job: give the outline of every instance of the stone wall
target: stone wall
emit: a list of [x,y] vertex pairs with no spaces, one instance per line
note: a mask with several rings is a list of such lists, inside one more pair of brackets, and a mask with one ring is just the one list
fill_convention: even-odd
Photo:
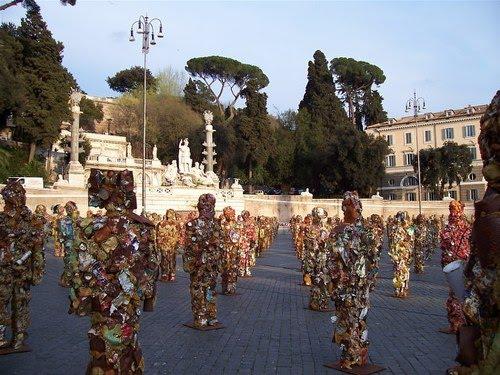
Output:
[[[341,199],[313,199],[307,196],[287,195],[276,196],[258,195],[243,195],[241,191],[228,189],[200,189],[180,187],[163,187],[156,189],[148,188],[147,203],[147,211],[164,214],[167,208],[171,208],[180,211],[188,211],[195,210],[198,197],[204,193],[213,193],[216,197],[216,210],[220,213],[225,206],[232,206],[239,214],[244,208],[254,215],[277,216],[280,222],[288,222],[293,215],[299,214],[303,216],[311,212],[315,206],[323,207],[329,215],[342,217],[341,204]],[[88,209],[87,192],[83,189],[63,188],[65,189],[27,189],[27,204],[32,210],[39,204],[44,204],[48,209],[56,204],[63,204],[70,200],[76,203],[83,216]],[[408,211],[410,215],[418,215],[418,202],[391,201],[378,199],[362,199],[363,207],[363,216],[367,217],[374,213],[387,217],[403,210]],[[436,214],[448,214],[448,201],[423,201],[422,206],[423,213],[427,215]],[[473,204],[467,202],[465,210],[467,216],[471,216],[474,212]],[[137,202],[139,206],[136,212],[141,212],[141,192],[138,188]],[[0,209],[4,207],[0,199]],[[5,185],[0,185],[1,189]]]
[[[245,207],[252,215],[256,215],[277,216],[280,222],[288,222],[292,216],[298,214],[304,216],[312,211],[314,207],[318,206],[323,208],[328,212],[329,216],[337,216],[342,217],[341,203],[342,199],[313,199],[309,197],[299,196],[289,196],[285,195],[277,196],[255,195],[244,195]],[[418,215],[418,202],[391,201],[376,199],[362,199],[363,209],[363,216],[366,217],[372,214],[377,214],[387,217],[395,214],[399,211],[408,211],[410,215]],[[425,215],[438,214],[448,215],[448,207],[449,203],[446,201],[424,201],[422,204],[422,211]],[[466,203],[465,214],[470,217],[474,211],[473,203]]]

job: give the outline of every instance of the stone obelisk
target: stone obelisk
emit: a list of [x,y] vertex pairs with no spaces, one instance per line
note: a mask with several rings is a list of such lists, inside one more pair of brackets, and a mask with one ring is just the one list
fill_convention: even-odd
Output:
[[68,182],[70,186],[81,187],[85,187],[84,174],[84,169],[78,159],[79,153],[79,120],[81,112],[80,109],[80,102],[84,94],[74,90],[71,95],[71,109],[73,117],[73,121],[71,127],[71,151],[68,172]]

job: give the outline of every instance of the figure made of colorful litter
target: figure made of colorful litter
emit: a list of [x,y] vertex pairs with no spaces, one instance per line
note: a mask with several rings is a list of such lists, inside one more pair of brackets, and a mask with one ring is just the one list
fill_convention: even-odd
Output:
[[312,264],[311,271],[311,281],[312,285],[310,290],[309,309],[317,311],[327,311],[329,307],[330,294],[331,290],[331,281],[327,266],[327,250],[325,246],[325,242],[329,234],[325,227],[326,221],[326,213],[324,209],[316,207],[312,210],[312,223],[309,227],[305,237],[305,246],[306,250],[310,255]]
[[428,218],[427,225],[427,243],[426,247],[425,260],[430,260],[434,254],[436,250],[440,247],[440,233],[442,229],[442,225],[440,217],[436,215],[432,215],[432,216]]
[[424,271],[425,262],[425,257],[428,252],[426,247],[430,244],[427,238],[428,234],[428,227],[426,218],[423,214],[419,214],[416,218],[413,225],[414,229],[414,253],[413,251],[414,269],[416,274],[422,274]]
[[66,216],[62,217],[58,222],[59,228],[59,237],[58,239],[62,246],[64,255],[63,260],[64,264],[63,271],[61,275],[59,285],[63,287],[69,287],[71,284],[73,276],[73,271],[71,268],[71,264],[73,264],[77,255],[73,249],[73,245],[75,234],[75,229],[80,219],[78,210],[76,204],[69,200],[65,205]]
[[365,226],[371,231],[373,235],[373,239],[375,242],[372,250],[370,264],[370,270],[367,274],[371,279],[370,281],[371,287],[370,291],[375,287],[376,283],[376,276],[378,275],[380,258],[383,246],[384,224],[383,218],[377,214],[372,214],[365,222]]
[[344,221],[333,230],[327,243],[330,250],[328,262],[329,268],[329,275],[332,281],[332,298],[335,303],[335,316],[331,318],[335,325],[333,341],[340,346],[342,350],[340,362],[340,367],[349,369],[355,366],[365,366],[368,362],[368,348],[369,344],[366,318],[369,307],[369,293],[376,275],[369,274],[376,271],[374,255],[378,252],[377,247],[379,240],[375,240],[373,233],[364,223],[361,215],[362,205],[356,192],[345,192],[342,208],[344,215]]
[[475,219],[472,230],[470,256],[464,271],[466,292],[463,308],[466,317],[467,325],[460,329],[460,335],[465,337],[467,332],[469,339],[463,344],[468,349],[475,349],[475,359],[458,352],[457,361],[463,366],[453,373],[460,374],[498,374],[500,367],[500,299],[499,295],[500,285],[500,140],[500,91],[498,91],[482,117],[480,123],[481,130],[478,139],[483,165],[482,173],[487,183],[487,188],[482,199],[474,203],[475,209]]
[[389,254],[392,260],[394,272],[393,283],[395,291],[394,296],[398,298],[408,298],[409,288],[410,269],[412,246],[412,235],[409,223],[408,215],[404,212],[398,212],[394,220],[394,223],[391,230],[390,229],[392,240],[390,241]]
[[54,256],[59,257],[64,257],[64,250],[62,242],[60,240],[60,227],[59,223],[62,218],[64,218],[64,205],[58,204],[53,207],[53,211],[54,215],[51,221],[52,231],[52,235],[54,242]]
[[310,286],[312,285],[311,279],[311,275],[313,271],[313,253],[310,252],[306,246],[306,238],[309,228],[312,224],[312,215],[309,214],[305,216],[304,220],[299,229],[298,240],[298,244],[301,248],[302,257],[301,268],[303,276],[303,285]]
[[[441,244],[440,244],[442,253],[441,260],[441,266],[444,267],[455,261],[461,260],[465,263],[468,259],[470,254],[470,243],[471,227],[466,219],[463,211],[464,205],[458,201],[454,200],[450,202],[449,208],[450,212],[447,225],[443,229],[440,234]],[[460,300],[456,297],[450,288],[446,304],[448,320],[450,325],[449,327],[450,331],[456,333],[461,326],[465,324],[465,317],[463,313],[462,304]]]
[[222,255],[222,270],[221,279],[222,293],[226,295],[235,294],[238,275],[239,260],[239,251],[241,232],[239,225],[236,219],[235,210],[231,207],[225,207],[220,222],[222,233],[223,250]]
[[144,360],[138,340],[139,322],[142,304],[152,305],[149,301],[154,298],[153,293],[155,283],[152,279],[158,272],[155,251],[154,225],[144,217],[134,214],[132,210],[137,208],[132,171],[111,171],[92,169],[89,179],[89,206],[105,208],[107,212],[102,216],[82,219],[77,225],[74,246],[77,256],[73,269],[75,270],[70,290],[71,312],[77,315],[91,317],[91,327],[88,333],[90,352],[90,360],[87,367],[87,374],[142,374],[144,370]]
[[246,277],[251,276],[252,258],[252,244],[254,244],[256,239],[256,231],[254,222],[249,212],[245,210],[241,215],[241,232],[242,236],[241,237],[239,253],[240,257],[239,270],[239,276]]
[[[0,193],[5,201],[4,209],[0,214],[0,348],[9,352],[24,351],[28,350],[24,343],[28,335],[27,330],[30,324],[29,304],[31,297],[31,286],[37,285],[41,282],[45,267],[45,260],[43,251],[45,218],[33,214],[26,205],[26,191],[18,181],[8,182]],[[12,331],[12,338],[10,342],[5,339],[6,328],[10,324]]]
[[211,194],[204,194],[199,197],[198,205],[199,217],[190,221],[186,225],[186,236],[185,251],[183,257],[183,265],[184,269],[190,276],[190,289],[192,310],[194,319],[194,326],[198,328],[202,328],[208,325],[212,326],[217,324],[216,288],[217,278],[221,270],[222,240],[222,235],[219,222],[214,218],[215,214],[215,197]]
[[162,255],[160,281],[169,282],[175,281],[176,275],[176,260],[177,250],[180,244],[181,228],[179,222],[176,218],[175,210],[169,209],[166,212],[165,218],[160,222],[158,224],[156,228],[157,234],[157,246]]

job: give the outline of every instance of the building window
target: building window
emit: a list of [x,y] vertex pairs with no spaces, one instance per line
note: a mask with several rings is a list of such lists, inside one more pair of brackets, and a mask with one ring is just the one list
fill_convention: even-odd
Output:
[[476,179],[477,178],[475,173],[470,173],[468,176],[468,180],[471,181],[475,181]]
[[431,191],[427,193],[427,199],[430,201],[434,201],[438,200],[438,197],[436,193]]
[[410,193],[406,193],[406,200],[409,201],[416,201],[416,193],[412,192],[408,192]]
[[406,153],[404,154],[405,166],[409,166],[413,165],[413,161],[415,160],[416,155],[413,153]]
[[388,155],[386,160],[387,166],[388,167],[394,167],[396,164],[395,155]]
[[475,137],[475,126],[473,125],[467,125],[463,127],[463,136],[464,138]]
[[477,189],[471,189],[467,191],[467,199],[471,201],[475,201],[478,200],[479,194]]
[[442,136],[443,140],[450,140],[454,139],[454,129],[452,128],[444,128],[446,129],[442,129]]
[[390,186],[394,186],[395,181],[393,180],[395,179],[389,179],[388,182],[389,187]]
[[402,180],[403,186],[414,186],[418,185],[418,179],[414,176],[407,176]]
[[472,160],[476,160],[477,158],[477,151],[475,146],[469,146],[469,150],[472,157]]
[[388,196],[388,200],[396,200],[396,196],[395,193],[389,193]]
[[424,135],[424,142],[431,142],[432,140],[432,134],[431,130],[425,130]]
[[448,191],[448,196],[451,198],[456,200],[457,198],[457,192],[455,190],[452,190]]
[[393,135],[387,135],[386,138],[386,140],[389,146],[392,146],[393,144]]
[[412,142],[412,133],[405,133],[405,144],[411,144]]

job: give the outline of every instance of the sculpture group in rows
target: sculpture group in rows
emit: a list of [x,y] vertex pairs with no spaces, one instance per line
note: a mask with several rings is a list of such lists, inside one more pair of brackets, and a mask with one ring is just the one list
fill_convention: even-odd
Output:
[[[182,216],[169,208],[163,218],[156,214],[138,215],[133,212],[136,207],[133,176],[130,171],[92,170],[88,181],[89,207],[100,208],[94,213],[90,210],[85,217],[81,217],[75,203],[71,202],[54,207],[55,217],[51,217],[44,206],[38,206],[33,214],[27,207],[25,189],[17,182],[9,183],[1,192],[6,205],[0,216],[0,349],[17,352],[29,350],[25,343],[29,321],[30,287],[41,282],[45,266],[44,243],[51,234],[54,240],[54,256],[63,257],[64,267],[58,284],[69,289],[69,313],[79,316],[91,316],[91,327],[88,333],[91,358],[86,372],[90,374],[141,374],[144,369],[144,361],[138,341],[140,311],[153,311],[156,299],[157,281],[174,282],[176,277],[176,255],[183,253],[183,267],[190,277],[190,289],[194,326],[199,329],[217,325],[216,288],[218,276],[222,278],[222,294],[235,295],[238,277],[250,277],[256,258],[268,249],[277,233],[278,223],[276,219],[262,216],[253,219],[247,210],[237,217],[234,209],[227,206],[219,217],[215,217],[215,197],[209,193],[200,196],[197,210]],[[12,329],[11,341],[6,340],[9,324]]]
[[[309,309],[319,311],[329,311],[329,301],[333,299],[336,312],[334,318],[336,326],[333,340],[342,347],[341,367],[363,366],[367,364],[367,333],[365,316],[369,307],[369,292],[374,288],[378,271],[385,230],[387,231],[389,255],[393,263],[394,275],[393,279],[394,297],[405,298],[409,295],[410,268],[413,261],[415,274],[424,273],[425,262],[431,261],[436,249],[441,248],[441,266],[444,267],[455,261],[467,261],[469,254],[470,225],[465,217],[462,203],[455,201],[450,202],[450,212],[447,225],[443,225],[443,218],[434,215],[428,218],[421,214],[411,220],[406,212],[399,212],[393,217],[389,217],[385,224],[382,217],[375,214],[363,220],[361,214],[361,202],[355,193],[346,192],[343,203],[344,218],[329,217],[324,209],[317,207],[303,219],[298,215],[292,218],[290,224],[296,254],[302,264],[303,284],[310,287]],[[462,308],[462,304],[451,290],[446,305],[450,326],[448,331],[454,333],[466,323]]]

